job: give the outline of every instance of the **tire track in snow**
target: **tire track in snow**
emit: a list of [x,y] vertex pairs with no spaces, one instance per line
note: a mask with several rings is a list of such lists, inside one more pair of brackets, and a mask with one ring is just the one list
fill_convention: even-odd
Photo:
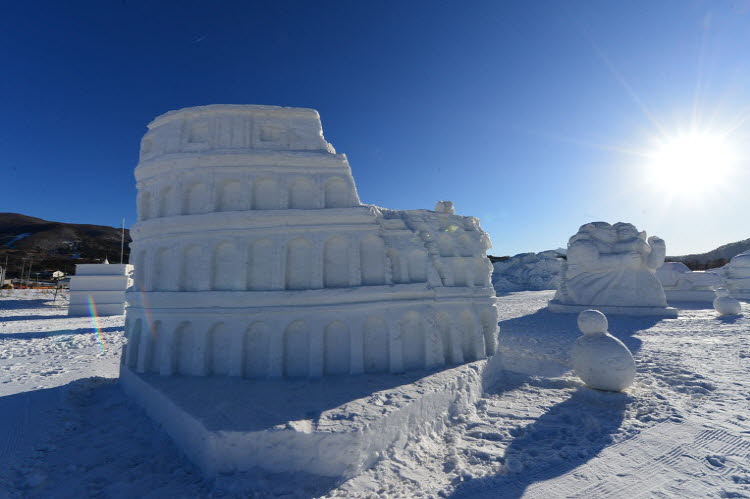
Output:
[[[585,464],[585,470],[578,470],[548,481],[533,484],[527,491],[528,497],[567,497],[578,498],[633,497],[652,497],[660,491],[667,495],[662,489],[677,476],[704,474],[703,468],[712,462],[705,460],[713,455],[736,456],[746,459],[750,453],[750,440],[723,430],[701,430],[693,425],[664,422],[646,430],[632,438],[609,447],[593,460]],[[711,484],[692,480],[690,492],[694,495],[713,495],[718,491]],[[727,475],[744,471],[736,466],[725,466],[722,460],[721,468],[711,472],[720,475]],[[581,480],[590,481],[597,480],[596,484],[580,490]],[[635,467],[629,466],[633,464],[635,455],[644,457]],[[666,445],[676,440],[684,442],[673,446]]]

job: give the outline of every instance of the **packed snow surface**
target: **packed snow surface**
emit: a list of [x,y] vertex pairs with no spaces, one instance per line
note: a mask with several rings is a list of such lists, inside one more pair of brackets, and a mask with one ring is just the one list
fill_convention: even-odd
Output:
[[[682,308],[679,319],[609,316],[609,331],[632,350],[638,369],[634,385],[624,393],[599,392],[585,387],[568,368],[570,350],[580,334],[573,314],[552,314],[544,307],[553,294],[548,291],[511,293],[499,299],[501,338],[499,358],[506,371],[468,411],[452,414],[445,426],[410,442],[404,449],[386,452],[372,468],[345,482],[298,474],[247,472],[204,481],[197,469],[178,453],[171,440],[124,396],[116,380],[123,343],[123,316],[98,318],[98,333],[91,318],[66,317],[66,303],[48,293],[12,291],[0,297],[0,496],[15,497],[316,497],[586,497],[750,497],[750,305],[742,303],[744,315],[720,318],[712,308]],[[414,376],[403,375],[405,383]]]

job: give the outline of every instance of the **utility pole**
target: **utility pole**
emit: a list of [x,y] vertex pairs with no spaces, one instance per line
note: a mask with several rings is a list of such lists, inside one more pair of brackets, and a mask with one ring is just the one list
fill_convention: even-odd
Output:
[[27,272],[26,287],[28,288],[31,275],[31,270],[33,263],[33,258],[31,258]]
[[122,221],[121,242],[121,248],[120,263],[124,265],[124,259],[123,261],[124,253],[124,238],[125,222],[125,218],[123,217]]
[[21,272],[19,278],[19,285],[21,285],[22,281],[23,281],[25,265],[26,258],[23,258],[22,256],[22,265]]
[[0,274],[0,289],[4,285],[7,274],[8,264],[8,257],[6,254],[5,263]]

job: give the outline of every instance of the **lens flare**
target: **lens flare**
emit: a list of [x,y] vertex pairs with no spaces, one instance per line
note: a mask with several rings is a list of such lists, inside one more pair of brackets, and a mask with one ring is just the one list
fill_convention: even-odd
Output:
[[87,298],[88,304],[89,312],[91,316],[93,329],[95,330],[102,353],[105,353],[105,348],[98,319],[98,315],[95,302],[90,294]]

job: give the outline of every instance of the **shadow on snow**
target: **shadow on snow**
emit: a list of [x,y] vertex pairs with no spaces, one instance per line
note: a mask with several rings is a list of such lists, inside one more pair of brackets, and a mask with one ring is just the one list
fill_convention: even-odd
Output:
[[[26,340],[48,338],[58,336],[89,334],[95,333],[94,328],[80,328],[76,329],[71,329],[52,331],[41,331],[12,333],[0,333],[0,341],[9,340]],[[108,327],[100,328],[100,332],[114,332],[123,330],[122,326],[112,326]]]
[[[459,484],[451,496],[457,498],[517,498],[523,496],[528,487],[535,483],[561,476],[592,459],[612,443],[612,435],[616,433],[623,421],[626,406],[632,399],[628,394],[601,392],[581,386],[571,397],[553,407],[529,425],[511,430],[513,439],[505,451],[502,474],[475,479]],[[562,381],[556,381],[564,385],[557,388],[571,386]],[[545,384],[556,380],[540,380]],[[502,392],[509,387],[500,387]]]

